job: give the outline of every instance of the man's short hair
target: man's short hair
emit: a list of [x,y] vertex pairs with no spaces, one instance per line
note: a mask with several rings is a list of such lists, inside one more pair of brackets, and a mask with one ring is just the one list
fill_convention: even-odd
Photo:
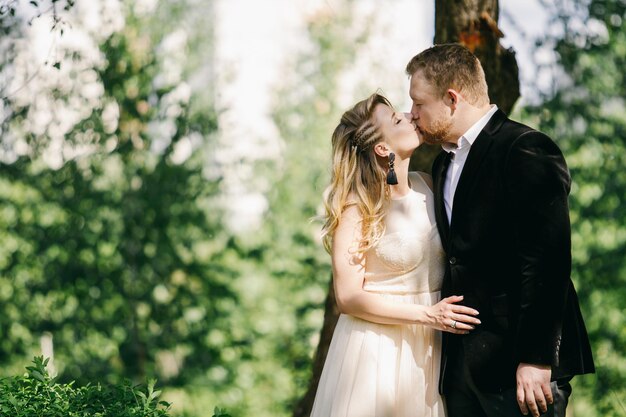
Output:
[[421,52],[410,60],[406,68],[406,73],[411,76],[420,70],[422,75],[435,89],[437,94],[444,95],[449,88],[459,91],[468,102],[474,105],[483,105],[489,103],[488,89],[483,69],[477,57],[465,47],[460,44],[451,43],[436,45]]

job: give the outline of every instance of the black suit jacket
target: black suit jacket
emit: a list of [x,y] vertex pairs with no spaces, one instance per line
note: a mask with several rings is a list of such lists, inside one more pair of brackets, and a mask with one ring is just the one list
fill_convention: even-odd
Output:
[[440,391],[445,394],[447,385],[448,358],[462,351],[476,385],[482,390],[495,392],[515,386],[515,373],[519,362],[552,365],[552,380],[595,371],[587,334],[570,274],[571,260],[568,200],[570,176],[562,154],[554,142],[546,135],[507,118],[499,109],[492,117],[471,147],[455,192],[451,224],[448,223],[443,201],[443,189],[447,152],[442,152],[435,160],[433,166],[437,224],[448,260],[441,296],[464,295],[463,304],[477,309],[482,323],[468,335],[454,335],[444,331]]

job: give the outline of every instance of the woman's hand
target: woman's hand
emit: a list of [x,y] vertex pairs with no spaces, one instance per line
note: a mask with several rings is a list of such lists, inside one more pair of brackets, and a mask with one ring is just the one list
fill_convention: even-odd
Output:
[[450,296],[440,301],[431,307],[428,313],[431,320],[430,326],[436,329],[456,334],[468,334],[470,330],[482,322],[476,317],[480,312],[472,308],[456,304],[463,300],[463,296]]

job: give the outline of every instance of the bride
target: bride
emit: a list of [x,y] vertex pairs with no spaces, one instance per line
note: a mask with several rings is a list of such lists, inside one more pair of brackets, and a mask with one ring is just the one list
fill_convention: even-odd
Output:
[[323,231],[325,247],[331,253],[336,300],[341,313],[335,330],[321,377],[312,411],[311,417],[444,417],[444,406],[437,389],[439,379],[441,331],[467,335],[478,323],[477,311],[459,304],[462,296],[452,296],[440,301],[440,289],[444,271],[444,254],[435,223],[431,178],[424,173],[408,172],[410,156],[420,144],[420,138],[409,116],[395,111],[389,101],[380,94],[373,94],[344,113],[332,137],[332,179],[325,198],[326,213]]

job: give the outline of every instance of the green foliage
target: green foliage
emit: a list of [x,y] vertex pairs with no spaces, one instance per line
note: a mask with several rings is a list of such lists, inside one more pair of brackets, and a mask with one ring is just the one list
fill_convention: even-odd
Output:
[[[85,138],[98,138],[99,148],[86,156],[73,159],[57,170],[46,167],[39,159],[21,158],[0,170],[0,295],[0,360],[5,374],[15,373],[15,363],[36,353],[42,333],[53,334],[56,360],[63,380],[75,380],[82,383],[101,378],[113,381],[154,375],[172,384],[182,384],[220,364],[223,346],[233,343],[228,331],[227,312],[234,308],[236,298],[230,283],[234,273],[223,258],[227,237],[220,233],[219,210],[210,210],[219,182],[207,180],[203,173],[203,153],[198,151],[182,163],[175,158],[177,146],[195,135],[206,136],[216,129],[215,115],[188,113],[188,103],[177,99],[181,85],[157,85],[154,81],[161,70],[159,61],[134,26],[114,35],[102,46],[107,65],[96,70],[105,90],[102,106],[74,127],[68,136],[68,142],[80,143]],[[150,128],[162,122],[174,128],[162,151],[155,150]],[[111,105],[118,107],[120,116],[114,129],[106,126],[104,112]],[[19,127],[28,109],[16,107],[11,123]],[[44,139],[29,133],[28,142],[36,144]],[[221,337],[211,337],[213,329],[221,329]]]
[[550,8],[557,18],[553,23],[563,29],[563,35],[547,40],[546,45],[554,48],[559,58],[559,64],[565,74],[559,81],[554,94],[546,99],[541,106],[525,110],[528,120],[555,138],[565,153],[573,180],[570,202],[572,226],[573,275],[583,308],[597,367],[597,375],[576,378],[573,397],[573,410],[576,416],[626,416],[626,316],[623,306],[626,290],[626,206],[620,202],[626,194],[626,177],[623,168],[626,163],[626,81],[623,69],[626,64],[626,3],[608,0],[574,1],[564,10],[565,2]]
[[214,412],[214,416],[212,417],[231,417],[231,415],[227,413],[226,412],[226,411],[217,407],[215,407]]
[[31,417],[35,416],[58,417],[167,417],[169,404],[163,401],[159,401],[160,391],[154,391],[155,381],[151,380],[146,387],[138,385],[132,385],[127,381],[113,386],[96,384],[90,384],[80,387],[74,387],[74,383],[60,384],[55,379],[50,377],[46,368],[49,360],[42,357],[34,357],[33,366],[27,367],[28,373],[23,376],[7,378],[0,380],[0,417]]
[[[15,375],[24,359],[38,353],[41,335],[52,335],[59,381],[75,380],[82,385],[98,379],[113,383],[129,378],[140,381],[156,375],[163,384],[163,396],[174,404],[171,412],[186,416],[205,416],[211,404],[224,404],[241,416],[243,410],[262,416],[284,414],[286,400],[293,396],[291,363],[281,357],[283,346],[293,343],[291,336],[297,326],[290,302],[284,310],[275,297],[282,289],[265,269],[270,234],[250,245],[246,239],[232,236],[221,224],[222,214],[215,201],[219,196],[220,178],[208,179],[204,172],[209,158],[202,146],[183,162],[175,158],[179,145],[193,137],[209,142],[216,129],[216,114],[204,98],[192,93],[190,102],[179,100],[181,85],[163,85],[164,69],[158,54],[159,31],[178,29],[172,20],[162,23],[157,16],[174,18],[160,8],[150,19],[126,15],[126,27],[101,44],[104,65],[94,69],[104,92],[101,105],[71,130],[64,139],[69,145],[97,145],[85,156],[71,158],[58,169],[47,168],[40,158],[49,141],[45,133],[27,131],[29,107],[12,103],[9,127],[34,149],[30,155],[0,166],[0,237],[0,360],[3,375]],[[112,125],[106,111],[117,108],[118,116]],[[179,51],[190,54],[189,61],[199,61],[200,53],[193,51]],[[58,100],[72,100],[58,91],[50,92]],[[198,32],[188,35],[196,43],[200,37]],[[309,346],[308,339],[297,342]],[[216,415],[229,415],[216,409]]]

